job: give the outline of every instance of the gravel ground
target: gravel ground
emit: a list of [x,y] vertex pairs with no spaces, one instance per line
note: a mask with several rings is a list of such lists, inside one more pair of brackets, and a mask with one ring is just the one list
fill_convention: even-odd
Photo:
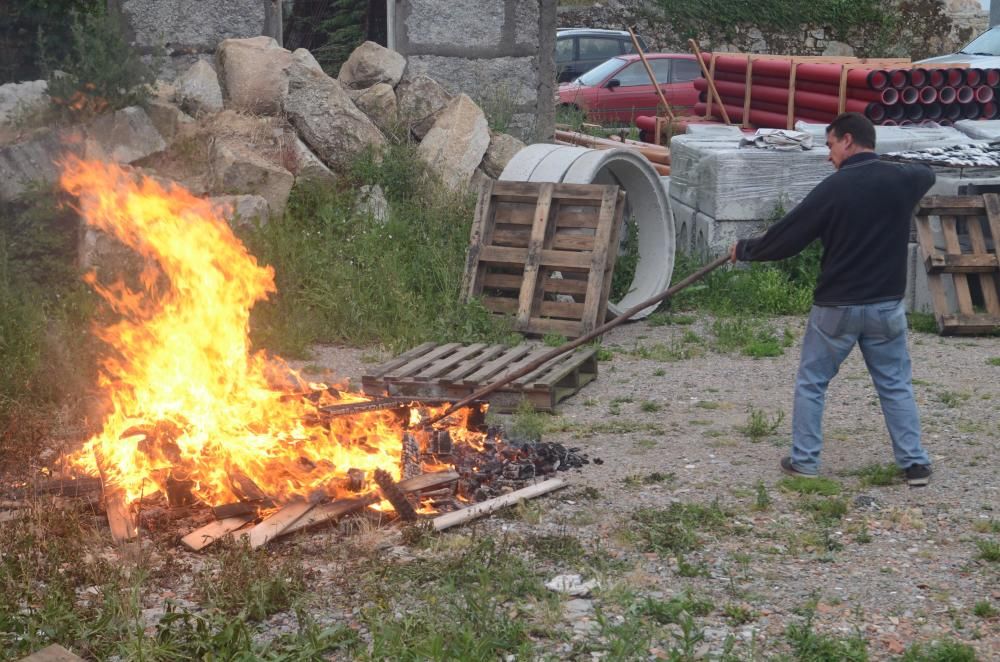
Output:
[[[810,498],[782,488],[778,462],[788,446],[793,382],[804,318],[776,319],[775,328],[787,327],[796,339],[782,357],[757,359],[705,350],[686,360],[663,362],[635,357],[634,349],[659,345],[678,347],[684,337],[711,338],[710,319],[700,318],[691,326],[654,326],[641,322],[612,330],[603,343],[615,351],[612,360],[600,364],[600,377],[561,405],[551,425],[567,431],[546,433],[545,440],[565,443],[604,461],[567,474],[573,489],[537,501],[543,512],[536,523],[494,517],[479,525],[488,532],[571,533],[587,546],[632,564],[632,571],[600,577],[604,591],[619,585],[656,597],[677,595],[687,589],[712,601],[717,609],[699,621],[706,637],[698,652],[714,657],[729,634],[756,657],[789,650],[782,636],[810,599],[815,603],[814,631],[839,637],[860,633],[868,642],[870,659],[892,659],[913,643],[950,639],[971,644],[982,660],[1000,659],[1000,617],[975,615],[974,604],[986,601],[1000,611],[1000,562],[982,559],[977,541],[1000,541],[1000,483],[995,475],[1000,427],[1000,367],[987,361],[1000,355],[1000,338],[944,338],[923,334],[910,335],[916,393],[934,473],[929,487],[866,486],[856,472],[868,466],[892,463],[891,450],[875,392],[858,351],[852,353],[831,385],[827,399],[822,475],[839,483],[849,510],[823,534],[801,505]],[[664,508],[673,502],[719,504],[730,516],[725,532],[702,532],[702,545],[683,559],[706,570],[701,576],[685,577],[675,557],[646,552],[620,532],[630,513],[639,508]],[[311,373],[325,367],[356,379],[374,354],[324,346],[306,366]],[[567,599],[564,626],[584,637],[604,594],[600,589],[585,599]],[[772,420],[785,413],[774,434],[755,443],[742,430],[752,408]],[[353,621],[359,607],[348,589],[340,589],[346,604],[333,597],[323,601],[335,620]],[[411,553],[388,533],[370,532],[369,549],[381,548],[405,560]],[[318,585],[339,584],[331,576],[344,570],[317,560]],[[724,615],[723,604],[746,608],[746,620]],[[656,647],[636,659],[666,654]],[[756,503],[763,492],[771,502],[765,509]],[[309,548],[308,536],[295,545]],[[573,498],[588,493],[597,499]]]

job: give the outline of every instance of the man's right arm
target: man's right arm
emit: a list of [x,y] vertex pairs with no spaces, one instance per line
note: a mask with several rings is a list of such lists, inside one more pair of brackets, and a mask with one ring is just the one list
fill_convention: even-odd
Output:
[[737,242],[731,249],[731,261],[767,261],[780,260],[796,255],[820,235],[827,212],[826,208],[829,202],[829,197],[825,192],[826,187],[822,182],[808,194],[804,200],[765,232],[762,236]]

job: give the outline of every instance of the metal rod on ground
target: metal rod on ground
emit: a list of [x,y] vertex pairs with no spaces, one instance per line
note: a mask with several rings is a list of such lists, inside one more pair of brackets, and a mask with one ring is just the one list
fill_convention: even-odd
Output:
[[545,363],[588,342],[620,324],[646,308],[673,296],[690,285],[700,280],[719,267],[727,263],[730,258],[728,252],[697,271],[670,288],[633,306],[620,315],[582,336],[553,349],[532,362],[475,392],[452,405],[442,413],[423,422],[424,426],[430,426],[465,406],[491,393],[500,387],[535,370]]
[[704,62],[700,48],[696,40],[690,38],[688,42],[702,71],[704,77],[708,82],[709,88],[715,100],[719,105],[722,116],[726,125],[731,125],[731,121],[727,112],[716,89],[714,81]]
[[632,27],[627,27],[628,31],[631,37],[634,47],[642,62],[653,87],[656,89],[659,99],[665,110],[669,119],[673,122],[675,116],[666,100],[662,90],[647,60],[640,44]]

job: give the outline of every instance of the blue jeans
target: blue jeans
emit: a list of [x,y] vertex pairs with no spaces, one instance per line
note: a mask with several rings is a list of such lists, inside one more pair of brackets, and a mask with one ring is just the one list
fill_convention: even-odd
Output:
[[907,323],[902,300],[869,304],[831,307],[812,306],[804,339],[796,382],[792,426],[793,438],[791,461],[796,469],[805,473],[818,473],[822,443],[822,417],[827,386],[855,345],[859,346],[879,396],[884,417],[891,438],[896,465],[903,469],[915,464],[930,465],[929,457],[922,447],[919,417],[913,393],[911,378],[911,363],[907,347],[906,334]]

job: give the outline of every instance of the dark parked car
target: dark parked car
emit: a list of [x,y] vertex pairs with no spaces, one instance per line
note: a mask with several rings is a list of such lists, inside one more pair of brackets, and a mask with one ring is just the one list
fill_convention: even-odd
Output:
[[[655,115],[660,100],[639,55],[622,55],[608,60],[570,83],[562,83],[557,90],[558,104],[585,112],[589,120],[599,122],[631,123],[639,115]],[[649,53],[646,57],[666,101],[675,109],[694,106],[699,98],[693,80],[701,76],[701,69],[692,54],[679,54]]]
[[[570,28],[557,30],[555,58],[558,83],[571,81],[612,57],[636,52],[628,31],[581,28]],[[647,48],[645,41],[637,34],[637,39],[644,52]]]

